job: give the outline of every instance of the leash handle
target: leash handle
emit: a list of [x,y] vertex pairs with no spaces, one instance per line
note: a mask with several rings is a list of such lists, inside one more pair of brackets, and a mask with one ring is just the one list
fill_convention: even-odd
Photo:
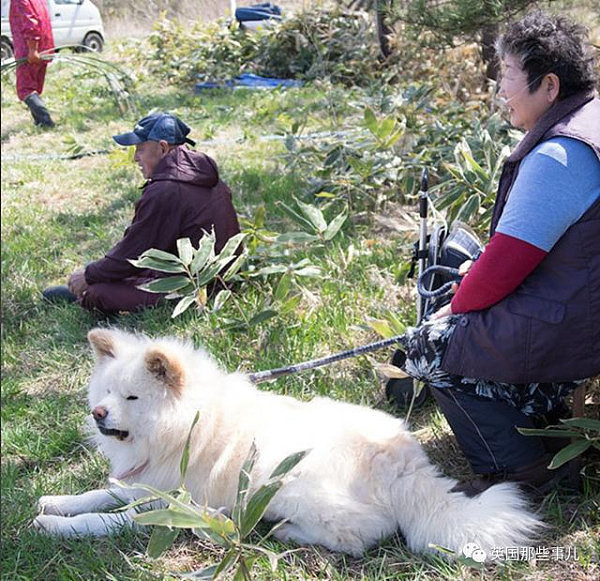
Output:
[[[425,269],[419,276],[417,282],[417,290],[420,296],[428,299],[438,297],[448,293],[454,284],[460,284],[460,280],[459,269],[440,265],[434,265]],[[452,276],[456,280],[452,280],[442,285],[438,288],[434,290],[430,290],[425,286],[430,282],[429,278],[435,274],[438,273]]]

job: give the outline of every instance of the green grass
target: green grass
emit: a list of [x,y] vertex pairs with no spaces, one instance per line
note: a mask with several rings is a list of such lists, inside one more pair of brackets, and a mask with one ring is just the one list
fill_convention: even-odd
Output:
[[[235,304],[229,304],[220,315],[190,311],[172,321],[170,305],[108,322],[75,307],[44,304],[39,293],[47,285],[60,283],[77,267],[100,256],[120,237],[131,218],[142,180],[126,151],[72,160],[32,159],[32,154],[67,154],[74,141],[88,151],[114,148],[110,135],[130,129],[135,119],[122,119],[102,80],[62,66],[48,69],[46,100],[59,126],[45,133],[33,127],[27,110],[17,102],[11,82],[2,83],[2,499],[2,578],[9,580],[119,580],[168,579],[171,571],[190,571],[219,560],[219,550],[185,534],[164,557],[154,562],[144,556],[148,532],[130,532],[98,541],[48,539],[30,530],[37,499],[42,494],[77,493],[104,485],[107,464],[85,441],[86,383],[92,364],[85,336],[92,326],[111,324],[129,330],[186,337],[205,347],[229,369],[261,370],[319,356],[379,338],[365,325],[369,317],[383,317],[388,309],[399,313],[406,322],[414,320],[414,301],[403,281],[402,269],[414,237],[378,225],[372,215],[352,215],[341,234],[325,247],[311,246],[295,252],[294,261],[306,256],[323,270],[323,277],[299,280],[293,290],[302,296],[296,309],[247,330],[226,330],[223,319],[236,316]],[[145,77],[138,85],[141,109],[173,109],[194,127],[193,138],[216,140],[203,148],[217,160],[240,214],[250,219],[259,205],[266,206],[268,228],[280,232],[296,229],[277,203],[309,198],[306,177],[286,170],[283,142],[261,140],[260,136],[286,132],[295,119],[305,123],[306,130],[323,131],[355,127],[363,112],[355,101],[372,97],[376,90],[362,92],[322,84],[283,92],[214,92],[198,96]],[[302,549],[284,558],[273,575],[267,562],[259,561],[253,570],[259,579],[567,579],[590,579],[598,574],[598,489],[594,482],[586,479],[584,492],[578,496],[559,491],[543,501],[541,509],[550,526],[540,544],[579,547],[580,561],[490,566],[482,573],[432,557],[411,556],[398,536],[388,540],[359,560],[313,548]],[[320,395],[384,408],[383,388],[372,364],[390,360],[391,349],[266,384],[260,388],[305,399]],[[412,417],[411,424],[433,460],[447,473],[460,478],[469,473],[442,414],[431,403]],[[240,308],[258,311],[270,302],[275,281],[250,286],[236,299]],[[341,209],[337,201],[325,214],[332,215]],[[277,552],[287,548],[272,542]],[[380,210],[387,215],[392,203]]]

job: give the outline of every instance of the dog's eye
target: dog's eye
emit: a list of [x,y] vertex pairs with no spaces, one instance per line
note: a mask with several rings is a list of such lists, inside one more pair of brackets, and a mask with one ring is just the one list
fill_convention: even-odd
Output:
[[137,400],[139,396],[131,395],[126,398],[128,400]]

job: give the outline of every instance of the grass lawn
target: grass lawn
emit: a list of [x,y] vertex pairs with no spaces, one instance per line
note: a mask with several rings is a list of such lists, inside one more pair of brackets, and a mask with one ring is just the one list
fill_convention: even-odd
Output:
[[[48,539],[32,531],[29,525],[36,513],[36,501],[41,494],[73,494],[104,486],[107,464],[85,441],[86,383],[93,361],[85,337],[94,325],[111,325],[152,335],[178,335],[203,345],[228,369],[261,370],[320,356],[381,338],[367,325],[370,318],[384,318],[389,310],[409,324],[415,315],[412,285],[406,285],[403,273],[415,235],[414,220],[400,220],[400,207],[392,200],[368,210],[355,206],[342,231],[330,243],[291,249],[278,260],[293,262],[306,257],[320,272],[319,276],[292,279],[293,308],[285,309],[272,297],[278,279],[258,280],[218,314],[190,310],[171,320],[172,303],[144,313],[123,315],[109,322],[71,305],[44,304],[39,293],[48,285],[63,283],[67,275],[86,262],[99,258],[121,235],[131,218],[142,180],[129,152],[117,148],[110,135],[130,129],[135,119],[123,119],[101,79],[58,64],[49,68],[45,98],[58,127],[44,132],[33,127],[28,111],[17,100],[11,82],[2,83],[2,578],[8,580],[119,580],[165,579],[219,561],[220,551],[186,534],[158,561],[144,555],[149,532],[141,531],[93,541]],[[154,108],[175,111],[193,127],[192,136],[218,161],[223,179],[230,185],[238,213],[251,221],[259,206],[265,206],[267,229],[281,232],[298,229],[277,202],[293,203],[293,196],[312,202],[306,175],[286,164],[284,141],[262,137],[283,134],[296,119],[304,123],[307,131],[354,130],[363,111],[353,103],[373,97],[368,90],[313,85],[284,92],[218,92],[195,95],[189,90],[160,84],[153,78],[140,78],[138,89],[142,113]],[[567,547],[571,558],[487,566],[482,572],[438,558],[410,555],[399,537],[390,538],[359,561],[318,548],[301,549],[284,557],[273,575],[266,559],[254,565],[256,579],[574,579],[598,579],[600,512],[597,481],[586,477],[581,494],[557,489],[538,504],[549,527],[535,546]],[[390,360],[391,349],[260,386],[306,400],[318,395],[384,408],[383,384],[373,365]],[[449,475],[459,478],[469,473],[441,412],[431,402],[409,420],[433,460]],[[272,308],[277,315],[255,326],[231,324],[240,308],[252,315]],[[57,158],[74,150],[91,152],[109,149],[110,153],[71,159]],[[327,219],[344,209],[343,199],[324,204]],[[271,547],[279,551],[289,548],[273,542]]]

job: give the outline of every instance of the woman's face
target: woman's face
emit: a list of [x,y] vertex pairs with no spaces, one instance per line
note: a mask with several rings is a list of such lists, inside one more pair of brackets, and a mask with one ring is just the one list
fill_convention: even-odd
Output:
[[551,85],[555,83],[554,78],[550,80],[550,75],[545,75],[540,86],[534,92],[530,93],[527,74],[522,68],[518,58],[511,55],[506,55],[501,64],[502,74],[500,85],[499,95],[503,98],[510,117],[510,123],[515,127],[528,131],[535,125],[538,120],[554,103],[557,97],[557,93]]

